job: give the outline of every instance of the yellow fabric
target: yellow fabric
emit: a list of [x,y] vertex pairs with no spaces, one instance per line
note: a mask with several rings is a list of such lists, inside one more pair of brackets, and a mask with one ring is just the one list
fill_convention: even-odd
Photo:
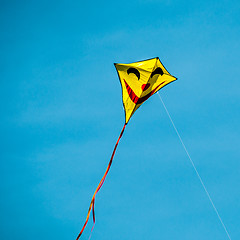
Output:
[[147,60],[141,61],[128,64],[124,64],[116,63],[115,66],[118,73],[122,88],[122,97],[125,113],[125,123],[127,124],[129,120],[133,114],[141,105],[145,101],[151,96],[161,89],[161,88],[165,86],[171,82],[175,81],[177,78],[173,76],[167,71],[158,58],[155,58]]

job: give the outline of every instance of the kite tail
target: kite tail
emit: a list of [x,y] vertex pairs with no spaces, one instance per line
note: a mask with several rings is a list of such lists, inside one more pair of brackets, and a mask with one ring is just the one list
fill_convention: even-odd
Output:
[[83,232],[86,226],[89,219],[89,217],[92,209],[93,216],[93,220],[94,224],[91,231],[91,233],[95,224],[95,213],[94,211],[95,197],[98,192],[102,186],[108,173],[112,163],[117,147],[120,140],[122,136],[124,131],[127,124],[125,123],[122,130],[116,143],[110,160],[107,168],[104,175],[101,180],[93,195],[90,205],[87,215],[86,220],[83,226],[81,231],[77,237],[76,240],[80,240],[79,239]]

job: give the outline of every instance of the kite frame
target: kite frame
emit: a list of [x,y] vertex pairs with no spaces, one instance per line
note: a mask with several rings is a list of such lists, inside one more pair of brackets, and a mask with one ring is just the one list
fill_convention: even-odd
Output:
[[[158,59],[163,66],[167,71],[169,74],[169,72],[165,66],[164,65],[159,58],[160,57],[153,57],[155,58],[151,58],[139,61],[129,63],[125,63],[128,64],[137,63],[146,61],[154,59]],[[123,96],[123,87],[121,83],[120,77],[116,67],[117,64],[121,64],[119,63],[114,63],[115,68],[117,72],[119,81],[120,83],[122,94]],[[173,82],[174,82],[179,78],[174,77],[176,76],[170,75],[172,76],[176,79],[168,83],[162,87],[157,91],[153,94],[153,95],[158,92],[159,92],[159,90],[164,88],[166,86]],[[124,110],[125,122],[126,126],[130,120],[132,116],[129,119],[127,123],[126,120],[126,114],[125,107],[123,102],[123,98],[122,97],[122,102]],[[143,101],[142,105],[144,103]]]

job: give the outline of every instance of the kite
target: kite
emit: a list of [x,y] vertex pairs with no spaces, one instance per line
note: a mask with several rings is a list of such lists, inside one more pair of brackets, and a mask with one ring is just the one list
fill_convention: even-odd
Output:
[[145,101],[162,88],[173,81],[177,80],[177,78],[171,75],[166,69],[161,62],[158,57],[128,64],[124,64],[116,63],[114,64],[118,74],[122,89],[122,99],[125,112],[125,122],[115,146],[108,165],[106,170],[102,178],[93,195],[87,215],[85,222],[76,240],[78,240],[82,234],[88,222],[91,211],[93,216],[93,223],[92,231],[95,223],[95,213],[94,208],[96,195],[102,186],[105,180],[110,168],[119,142],[124,132],[126,126],[131,118],[135,112]]

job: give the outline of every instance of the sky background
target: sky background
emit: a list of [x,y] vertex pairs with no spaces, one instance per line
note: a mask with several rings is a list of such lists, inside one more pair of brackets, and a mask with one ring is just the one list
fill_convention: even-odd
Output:
[[[240,239],[240,125],[240,70],[239,66],[240,50],[239,46],[240,32],[240,2],[219,0],[187,1],[168,0],[122,1],[4,1],[0,3],[0,27],[1,31],[0,46],[0,112],[1,116],[0,139],[0,236],[1,240],[18,239],[30,240],[75,239],[84,224],[91,198],[105,171],[114,146],[124,123],[124,111],[122,105],[120,84],[113,63],[128,63],[158,56],[170,73],[179,79],[159,91],[232,239]],[[138,109],[130,121],[118,147],[111,169],[103,186],[96,198],[96,223],[91,239],[104,240],[152,239],[197,240],[225,240],[227,236],[202,187],[157,95],[154,95]],[[88,239],[92,225],[91,217],[81,239]]]

